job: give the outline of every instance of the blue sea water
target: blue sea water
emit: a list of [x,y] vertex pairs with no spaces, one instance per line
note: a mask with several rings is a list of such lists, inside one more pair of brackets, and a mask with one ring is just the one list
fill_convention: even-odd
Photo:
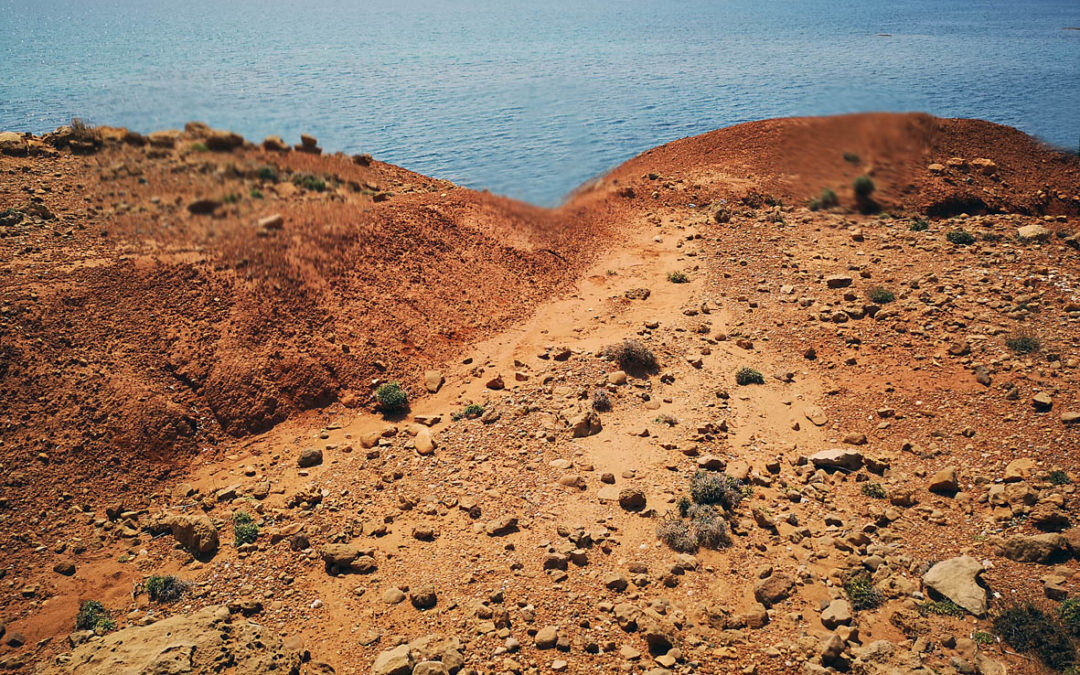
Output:
[[183,0],[0,0],[0,129],[45,132],[77,116],[91,122],[151,131],[198,119],[256,140],[275,133],[295,143],[300,132],[313,133],[327,150],[363,151],[420,172],[546,205],[556,204],[574,187],[653,145],[735,123],[767,117],[877,110],[921,110],[944,116],[978,117],[1018,127],[1057,145],[1075,149],[1080,135],[1080,29],[1080,0]]

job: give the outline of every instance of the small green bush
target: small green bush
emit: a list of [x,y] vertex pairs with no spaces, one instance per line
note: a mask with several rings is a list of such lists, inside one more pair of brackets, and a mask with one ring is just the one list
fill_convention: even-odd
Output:
[[868,200],[875,190],[876,187],[872,179],[868,175],[863,175],[856,178],[853,186],[856,199],[861,202]]
[[1051,484],[1059,486],[1071,484],[1072,481],[1064,470],[1053,470],[1048,474],[1048,479]]
[[884,487],[880,483],[872,482],[864,482],[862,484],[861,491],[864,496],[877,499],[887,499],[887,493]]
[[624,371],[637,373],[654,371],[658,365],[655,355],[645,344],[635,339],[626,339],[622,343],[605,348],[603,352],[604,356],[618,363]]
[[233,516],[234,537],[236,546],[253,543],[258,539],[259,532],[259,527],[251,515],[243,511],[237,511]]
[[81,603],[76,619],[76,630],[106,631],[110,631],[116,628],[116,623],[111,617],[110,613],[99,600],[88,600]]
[[872,302],[878,304],[887,304],[895,301],[896,297],[893,292],[883,287],[877,286],[869,289],[867,295],[868,299]]
[[233,204],[237,203],[241,200],[241,196],[237,193],[227,193],[223,198],[223,202],[227,204]]
[[208,146],[202,142],[198,142],[191,144],[190,149],[194,152],[208,152],[209,150]]
[[965,610],[948,599],[940,601],[926,601],[918,604],[918,611],[924,616],[932,614],[942,616],[950,616],[961,617],[965,615]]
[[145,580],[144,587],[148,596],[151,601],[161,603],[171,603],[181,598],[188,589],[188,583],[172,575],[153,575]]
[[975,243],[975,237],[970,233],[962,229],[956,229],[946,233],[946,239],[951,243],[960,246],[967,246]]
[[1038,351],[1041,347],[1041,342],[1037,337],[1027,334],[1015,334],[1006,339],[1006,346],[1013,352],[1017,354],[1028,354]]
[[853,609],[858,610],[867,610],[877,608],[884,600],[883,594],[874,586],[870,576],[864,572],[851,576],[845,584],[844,588]]
[[760,372],[752,368],[744,366],[739,369],[736,373],[736,381],[738,385],[743,386],[754,384],[764,384],[764,377]]
[[995,637],[990,633],[983,631],[975,631],[971,636],[972,640],[978,644],[985,645],[993,644],[995,641]]
[[249,193],[250,197],[253,199],[263,199],[264,197],[263,193],[257,188],[252,188]]
[[293,176],[293,183],[302,188],[310,191],[321,192],[325,191],[327,187],[325,180],[312,174],[300,173]]
[[680,515],[684,517],[688,515],[690,508],[694,505],[690,498],[684,495],[679,498],[676,503],[676,507]]
[[1062,670],[1076,662],[1076,649],[1064,628],[1039,608],[1031,604],[1015,604],[1004,609],[993,618],[993,627],[998,636],[1008,645],[1019,652],[1035,651],[1044,664],[1053,669]]
[[462,419],[475,419],[484,414],[485,407],[480,404],[476,403],[471,403],[464,407],[460,412],[453,415],[454,421]]
[[692,534],[689,526],[686,521],[672,514],[668,514],[661,519],[657,526],[656,532],[658,539],[674,551],[682,553],[695,553],[698,549],[697,541]]
[[690,496],[694,503],[700,505],[718,505],[728,511],[734,510],[745,496],[737,480],[725,474],[705,471],[698,471],[691,477],[690,486]]
[[0,212],[0,226],[6,227],[16,225],[23,221],[24,213],[14,208],[8,208]]
[[380,408],[385,411],[390,412],[394,412],[404,410],[408,405],[408,399],[407,394],[397,382],[381,384],[375,391],[375,396]]
[[608,392],[602,389],[598,389],[593,392],[591,400],[593,409],[599,412],[609,412],[612,408],[612,404]]
[[1059,617],[1065,629],[1073,636],[1080,638],[1080,599],[1074,598],[1070,598],[1065,600],[1059,605],[1058,610]]
[[827,187],[822,189],[821,193],[818,199],[821,208],[826,209],[836,207],[839,203],[837,195],[832,189]]
[[261,180],[271,182],[277,182],[278,178],[278,174],[274,168],[269,166],[264,166],[259,169],[257,176]]
[[723,515],[712,506],[706,505],[704,506],[694,506],[689,509],[688,514],[691,522],[690,527],[693,536],[697,544],[701,547],[716,550],[729,546],[731,543],[728,524]]
[[668,274],[667,276],[668,280],[672,283],[678,284],[687,283],[689,279],[688,275],[681,271],[676,271]]
[[930,225],[928,220],[918,217],[911,222],[909,226],[909,230],[915,232],[919,232],[928,230]]

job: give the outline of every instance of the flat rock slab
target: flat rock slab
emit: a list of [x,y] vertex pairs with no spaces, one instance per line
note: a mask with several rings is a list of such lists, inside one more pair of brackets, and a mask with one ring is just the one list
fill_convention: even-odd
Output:
[[987,591],[977,582],[984,569],[983,565],[977,560],[965,555],[942,561],[934,565],[923,577],[923,584],[928,588],[945,597],[972,614],[978,617],[985,615],[987,608]]

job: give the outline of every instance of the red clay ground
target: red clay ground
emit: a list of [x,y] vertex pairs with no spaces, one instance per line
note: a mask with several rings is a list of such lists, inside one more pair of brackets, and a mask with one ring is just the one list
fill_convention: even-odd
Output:
[[[393,635],[473,626],[472,599],[458,603],[445,572],[463,565],[462,595],[504,586],[519,605],[567,628],[594,608],[599,578],[643,550],[653,572],[671,565],[670,550],[657,550],[652,523],[597,502],[594,471],[612,471],[620,487],[641,485],[662,512],[696,464],[687,444],[760,469],[782,456],[781,475],[758,487],[754,502],[811,526],[814,544],[804,552],[786,524],[772,537],[745,523],[735,550],[700,553],[708,566],[737,573],[717,590],[713,573],[685,579],[683,590],[736,597],[723,611],[742,612],[752,601],[739,586],[765,560],[799,561],[825,579],[845,563],[840,530],[820,525],[825,507],[841,512],[847,529],[870,518],[855,481],[833,476],[821,484],[790,461],[856,430],[871,436],[867,456],[889,456],[896,471],[880,479],[892,490],[925,488],[927,471],[959,463],[969,492],[978,497],[1014,457],[1031,455],[1075,474],[1076,427],[1064,427],[1059,412],[1078,408],[1071,241],[1080,202],[1080,159],[1042,147],[1016,130],[976,121],[875,114],[752,123],[669,144],[633,159],[552,212],[461,188],[378,162],[252,148],[210,153],[195,146],[208,134],[195,126],[170,150],[108,139],[94,154],[77,155],[32,141],[30,157],[0,156],[0,210],[17,209],[1,226],[0,423],[5,557],[13,580],[2,611],[34,640],[65,635],[76,600],[93,591],[120,610],[133,574],[161,569],[199,576],[198,604],[267,592],[274,626],[331,647],[316,656],[347,672],[366,670]],[[103,505],[121,501],[133,512],[166,504],[210,512],[249,507],[254,481],[274,486],[260,513],[275,527],[303,522],[284,497],[315,479],[328,495],[307,521],[312,547],[342,539],[359,527],[378,544],[382,587],[354,597],[310,555],[267,540],[241,552],[226,546],[206,568],[157,538],[148,539],[101,515]],[[592,356],[606,342],[636,335],[655,343],[673,377],[609,387],[616,406],[602,434],[574,442],[555,420],[580,392],[606,382],[608,366]],[[925,561],[939,551],[992,553],[970,514],[970,497],[952,502],[932,497],[897,524],[907,553]],[[424,414],[441,414],[435,458],[418,457],[405,433],[389,437],[367,464],[354,439],[383,426],[368,415],[376,382],[400,379]],[[559,536],[550,525],[587,518],[615,531],[613,549],[591,554],[588,572],[550,587],[539,566]],[[446,611],[416,616],[410,606],[386,610],[378,599],[388,584],[438,582]],[[780,672],[801,624],[787,608],[759,644],[761,672]],[[508,541],[479,537],[458,496],[483,500],[483,523],[502,515],[522,515],[524,533]],[[767,387],[718,400],[739,362],[769,364]],[[879,207],[904,217],[871,218],[851,213],[853,178],[871,174]],[[696,658],[745,666],[705,624],[685,649]],[[891,286],[900,298],[888,320],[866,319],[864,295],[874,283]],[[1031,358],[1009,355],[1002,336],[1026,326],[1043,336],[1045,350]],[[357,647],[334,613],[371,618],[386,640]],[[929,233],[907,232],[911,215],[996,211],[1025,215],[935,221]],[[449,424],[450,413],[482,397],[502,413],[501,420]],[[297,477],[294,454],[306,444],[325,445],[328,465]],[[1038,593],[1029,569],[1002,561],[992,580]],[[56,577],[51,558],[83,549],[94,541],[74,580]],[[1016,226],[1038,223],[1052,230],[1051,240],[1026,248],[1015,241]],[[840,210],[810,213],[802,205],[827,185],[840,194]],[[449,377],[443,393],[425,399],[421,372],[439,366]],[[884,614],[861,628],[869,638],[905,639]],[[558,459],[573,461],[588,489],[556,484]],[[943,233],[961,226],[983,238],[969,250],[946,245]],[[438,546],[411,542],[411,527],[439,522]],[[1030,411],[1030,395],[1048,389],[1056,397],[1052,416]],[[808,582],[799,609],[809,616],[829,590]],[[831,424],[817,430],[802,413],[808,402],[825,408]],[[566,365],[535,356],[560,343],[575,345]],[[631,282],[653,290],[639,310],[622,296]],[[842,272],[856,278],[850,291],[826,289],[824,277]],[[983,365],[995,374],[992,390],[973,382],[970,369]],[[678,269],[692,278],[686,295],[663,278]],[[168,496],[181,479],[203,490],[194,498]],[[619,667],[615,652],[570,668]],[[477,659],[498,648],[493,634],[477,638]],[[209,214],[193,215],[188,206],[206,197],[218,200]],[[43,602],[17,596],[29,581],[41,584]],[[510,392],[495,395],[483,384],[501,373]],[[683,420],[669,432],[653,418],[660,410]],[[730,415],[731,435],[699,430]],[[392,527],[384,540],[369,535],[380,517]],[[423,505],[404,509],[400,497],[422,496]],[[281,226],[257,226],[269,214],[281,214]],[[979,516],[1001,523],[1000,504]],[[215,492],[240,484],[235,502]],[[773,373],[796,372],[794,382],[773,381]],[[901,410],[894,419],[874,412],[885,405]],[[791,488],[809,497],[788,506]],[[650,437],[627,435],[646,424]]]

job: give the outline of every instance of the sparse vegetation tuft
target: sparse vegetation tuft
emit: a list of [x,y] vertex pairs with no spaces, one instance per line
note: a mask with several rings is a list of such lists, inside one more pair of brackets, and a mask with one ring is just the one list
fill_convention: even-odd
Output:
[[883,601],[883,594],[875,587],[869,574],[862,572],[851,576],[844,585],[845,592],[853,609],[857,610],[867,610],[877,608]]
[[1063,601],[1058,608],[1058,614],[1064,628],[1073,636],[1080,638],[1080,599],[1074,598],[1070,598]]
[[737,480],[725,474],[705,471],[698,471],[691,477],[690,488],[691,498],[694,503],[700,505],[718,505],[728,511],[733,511],[745,496]]
[[697,544],[701,547],[714,550],[726,547],[731,543],[728,524],[722,513],[718,512],[713,506],[701,505],[691,507],[688,511],[688,516],[690,520],[690,529]]
[[915,232],[919,232],[928,230],[930,225],[929,221],[924,218],[918,217],[911,222],[909,226],[909,230]]
[[655,370],[658,364],[654,353],[641,341],[634,339],[627,339],[621,343],[607,347],[604,351],[604,356],[618,363],[621,368],[628,372],[649,372]]
[[682,553],[695,553],[698,549],[698,544],[686,521],[672,514],[667,514],[658,523],[656,531],[658,539],[674,551]]
[[1059,486],[1071,484],[1073,482],[1066,472],[1062,470],[1053,470],[1048,475],[1048,479],[1051,484]]
[[956,229],[946,233],[946,240],[955,245],[962,246],[967,246],[975,243],[975,237],[970,233],[962,229]]
[[195,142],[190,145],[190,150],[193,152],[209,152],[209,147],[205,143],[201,142]]
[[993,644],[995,641],[995,637],[990,633],[983,631],[975,631],[971,636],[972,640],[978,644],[985,645]]
[[676,271],[668,274],[667,276],[668,280],[672,283],[678,284],[687,283],[689,279],[688,275],[681,271]]
[[396,412],[404,410],[408,405],[408,396],[404,389],[396,382],[382,383],[375,391],[375,397],[379,405],[380,409],[386,412]]
[[251,515],[244,511],[237,511],[233,516],[233,523],[235,544],[238,546],[255,542],[259,534],[259,527]]
[[1061,625],[1039,608],[1030,604],[1014,604],[1003,609],[993,618],[993,628],[1003,642],[1019,652],[1035,651],[1044,665],[1057,670],[1062,670],[1074,664],[1076,659],[1076,649],[1069,636]]
[[739,369],[736,373],[736,381],[738,385],[743,386],[754,384],[764,384],[764,377],[760,372],[750,367],[744,366]]
[[895,301],[896,297],[892,291],[880,286],[876,286],[869,289],[867,293],[867,296],[870,301],[876,304],[887,304]]
[[965,610],[948,599],[940,601],[926,601],[918,604],[918,609],[919,613],[925,616],[930,614],[942,616],[950,616],[961,617],[965,616]]
[[264,166],[259,169],[257,176],[261,180],[271,182],[277,182],[278,178],[278,174],[274,168],[270,166]]
[[862,484],[861,491],[864,496],[877,499],[886,499],[888,495],[884,487],[880,483],[874,482],[864,482]]
[[110,613],[99,600],[88,600],[81,603],[75,622],[77,630],[106,631],[110,631],[116,628],[115,620],[113,620]]
[[599,412],[609,412],[612,408],[612,404],[607,392],[602,389],[598,389],[593,392],[591,401],[593,409]]
[[1007,338],[1005,344],[1011,351],[1017,354],[1028,354],[1038,351],[1041,347],[1041,343],[1039,339],[1032,335],[1024,333],[1017,333]]
[[839,202],[837,195],[831,188],[826,187],[822,189],[820,195],[810,201],[809,208],[813,211],[832,208],[838,206]]
[[853,153],[847,152],[843,152],[843,158],[847,163],[857,164],[861,161],[859,155]]
[[464,419],[474,419],[483,415],[486,409],[482,404],[470,403],[461,411],[452,415],[452,420],[457,421]]
[[321,192],[325,191],[327,187],[325,180],[315,175],[304,173],[300,173],[293,176],[292,182],[299,187],[310,191]]
[[144,588],[151,601],[161,603],[171,603],[181,598],[188,589],[188,583],[173,575],[153,575],[144,581]]

